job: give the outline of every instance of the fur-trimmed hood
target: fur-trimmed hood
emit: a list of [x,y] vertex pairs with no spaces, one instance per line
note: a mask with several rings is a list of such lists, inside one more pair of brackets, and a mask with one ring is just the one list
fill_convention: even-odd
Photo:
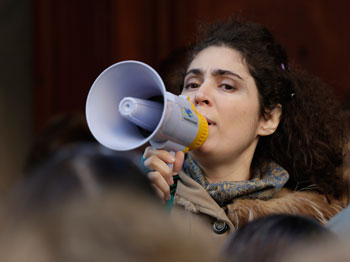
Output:
[[227,205],[227,214],[229,218],[236,227],[238,227],[251,220],[268,215],[281,213],[285,214],[300,215],[311,217],[317,220],[321,223],[326,224],[329,219],[343,209],[344,205],[340,201],[332,199],[328,199],[323,195],[313,191],[301,191],[293,192],[290,190],[285,188],[276,193],[271,199],[266,201],[257,199],[253,200],[249,199],[240,199],[236,200],[231,204]]

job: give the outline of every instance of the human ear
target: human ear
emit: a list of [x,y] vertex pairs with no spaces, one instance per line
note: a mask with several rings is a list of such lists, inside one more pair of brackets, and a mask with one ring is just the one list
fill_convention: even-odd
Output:
[[265,116],[261,116],[261,117],[257,134],[261,136],[267,136],[273,134],[276,130],[280,122],[281,117],[282,113],[282,107],[279,103],[276,107],[269,112],[268,111],[267,119]]

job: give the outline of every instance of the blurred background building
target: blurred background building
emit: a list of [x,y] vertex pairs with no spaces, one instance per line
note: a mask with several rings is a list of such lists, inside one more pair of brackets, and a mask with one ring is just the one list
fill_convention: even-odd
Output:
[[342,103],[349,106],[350,87],[350,32],[348,28],[350,4],[348,0],[296,0],[292,1],[284,0],[175,0],[70,0],[1,0],[0,5],[0,174],[0,191],[3,192],[19,176],[27,153],[32,142],[45,128],[49,121],[57,115],[65,113],[84,112],[85,103],[88,92],[94,80],[106,67],[121,60],[132,59],[143,61],[161,71],[165,67],[160,67],[170,57],[178,57],[179,53],[194,40],[198,22],[211,22],[226,18],[236,12],[247,18],[265,25],[270,29],[289,54],[291,62],[298,64],[311,73],[316,74],[332,87]]

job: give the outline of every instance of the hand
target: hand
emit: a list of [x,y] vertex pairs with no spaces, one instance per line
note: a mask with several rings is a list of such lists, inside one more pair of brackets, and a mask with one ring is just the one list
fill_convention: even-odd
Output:
[[[152,185],[156,192],[159,197],[164,200],[170,200],[170,185],[174,184],[173,176],[179,173],[182,167],[184,160],[184,152],[180,151],[176,152],[175,157],[169,152],[165,150],[158,150],[152,147],[146,147],[145,151],[143,156],[145,160],[144,163],[145,167],[151,170],[147,175],[150,180]],[[170,168],[169,165],[173,165],[173,169]]]

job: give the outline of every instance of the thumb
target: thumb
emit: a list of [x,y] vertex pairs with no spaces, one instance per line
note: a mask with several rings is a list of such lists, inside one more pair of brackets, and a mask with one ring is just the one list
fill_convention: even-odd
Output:
[[175,161],[173,165],[173,172],[174,174],[178,174],[180,171],[183,165],[184,161],[184,152],[182,151],[178,151],[177,153],[176,151],[175,157]]

